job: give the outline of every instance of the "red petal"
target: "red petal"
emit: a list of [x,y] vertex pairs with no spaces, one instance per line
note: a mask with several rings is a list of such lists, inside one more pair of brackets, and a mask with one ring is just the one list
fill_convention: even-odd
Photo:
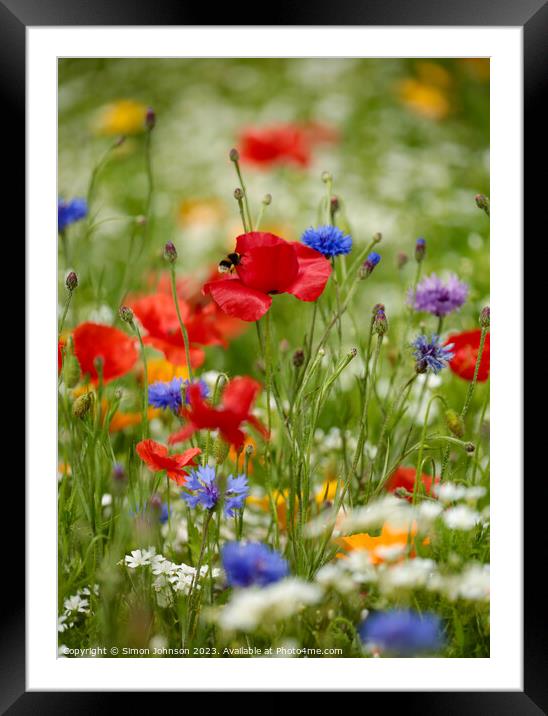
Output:
[[[479,347],[481,332],[480,328],[476,330],[450,335],[447,340],[446,345],[453,343],[454,358],[449,363],[451,370],[460,377],[469,381],[473,380]],[[488,379],[490,370],[490,335],[489,332],[486,336],[482,358],[479,368],[477,380],[482,383]]]
[[270,438],[270,434],[267,428],[259,419],[252,415],[248,414],[246,419],[248,423],[254,427],[263,437],[268,440]]
[[224,408],[233,412],[234,414],[242,416],[242,420],[247,417],[251,409],[253,403],[261,389],[261,385],[250,377],[244,376],[242,377],[236,377],[229,382],[223,392],[222,400],[222,404]]
[[123,375],[131,370],[138,358],[138,354],[134,340],[118,329],[104,325],[87,322],[78,326],[73,332],[74,350],[81,367],[82,374],[88,373],[94,383],[99,379],[94,363],[97,357],[103,357],[103,380],[107,382]]
[[242,256],[240,264],[236,268],[237,273],[243,284],[250,288],[266,293],[283,293],[296,280],[299,269],[299,265],[292,245],[285,242],[272,246],[260,246],[248,249]]
[[299,269],[298,274],[292,285],[285,289],[287,292],[292,294],[302,301],[316,301],[322,293],[328,280],[332,270],[330,262],[320,253],[298,242],[291,242],[297,257]]
[[139,456],[153,471],[157,471],[163,469],[161,465],[161,458],[168,456],[168,451],[167,447],[150,439],[140,441],[136,446],[136,451]]
[[190,422],[179,430],[174,433],[168,437],[168,444],[176,444],[187,440],[197,431],[197,427]]
[[228,315],[247,321],[257,321],[269,310],[272,301],[271,297],[264,293],[245,286],[238,278],[210,282],[204,285],[203,290],[205,294],[209,293],[220,308]]
[[252,249],[262,247],[270,247],[284,245],[288,243],[282,238],[269,232],[250,232],[240,235],[236,239],[236,252],[243,254]]
[[[415,468],[409,467],[404,467],[400,466],[390,477],[386,485],[387,491],[394,492],[401,487],[405,488],[409,492],[413,494],[416,477],[416,472]],[[423,473],[421,478],[426,494],[430,494],[432,483],[432,477]],[[435,477],[436,484],[439,483],[439,477]],[[405,498],[409,501],[412,501],[412,496]]]

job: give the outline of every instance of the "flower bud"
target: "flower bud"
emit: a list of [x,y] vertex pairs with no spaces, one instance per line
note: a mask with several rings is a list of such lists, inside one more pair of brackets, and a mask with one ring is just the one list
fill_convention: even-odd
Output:
[[164,247],[164,257],[168,262],[173,263],[177,260],[177,251],[175,246],[172,241],[168,241]]
[[65,283],[68,290],[71,294],[78,285],[78,279],[77,275],[74,271],[70,271],[66,277]]
[[448,428],[452,434],[459,438],[461,438],[464,434],[465,429],[464,422],[460,416],[452,409],[448,409],[445,413],[445,420]]
[[239,158],[239,153],[237,149],[236,148],[232,148],[229,153],[229,157],[232,162],[238,162],[240,157]]
[[150,131],[155,128],[156,122],[156,115],[152,107],[148,107],[145,116],[145,127]]
[[65,355],[63,363],[63,380],[67,388],[74,388],[79,381],[81,373],[81,369],[79,361],[72,351]]
[[371,252],[362,265],[359,270],[359,278],[364,279],[370,276],[374,269],[381,260],[381,256],[375,252]]
[[293,355],[292,361],[295,368],[300,368],[303,364],[305,359],[305,355],[303,350],[301,349],[297,349]]
[[330,211],[332,216],[334,216],[336,212],[340,210],[340,204],[339,200],[337,196],[332,196],[330,200]]
[[332,177],[331,173],[327,171],[323,171],[321,175],[321,178],[322,182],[326,183],[326,184],[332,181]]
[[112,472],[112,476],[115,481],[122,482],[126,480],[127,476],[124,467],[121,463],[115,463]]
[[420,263],[423,261],[426,251],[426,242],[423,237],[419,237],[416,241],[415,250],[415,258],[418,263]]
[[404,252],[399,252],[396,259],[397,267],[400,270],[408,263],[409,259],[408,255]]
[[74,416],[81,419],[85,417],[88,413],[92,407],[94,401],[94,397],[92,392],[88,392],[79,396],[74,402],[72,407],[72,411]]
[[132,324],[134,319],[134,314],[132,310],[127,305],[122,305],[119,310],[119,315],[121,320],[129,324]]
[[229,454],[230,446],[221,436],[218,436],[215,441],[214,445],[213,452],[215,459],[216,465],[221,465],[225,460]]
[[465,444],[465,451],[469,454],[473,454],[475,451],[475,446],[473,443],[469,442]]
[[481,310],[479,318],[479,324],[481,328],[489,328],[490,324],[490,307],[486,306]]
[[237,201],[241,202],[244,196],[243,190],[241,188],[237,187],[234,191],[234,197]]
[[384,311],[385,309],[385,305],[381,303],[376,303],[378,304],[375,304],[372,310],[373,319],[376,316],[377,312],[381,310]]
[[388,324],[386,316],[384,309],[380,308],[375,315],[373,325],[373,330],[376,334],[380,336],[384,336],[388,329]]
[[376,244],[381,242],[382,240],[382,234],[379,232],[376,232],[372,238],[372,241]]
[[475,197],[475,201],[478,208],[482,210],[489,216],[490,214],[490,201],[488,197],[482,194],[477,194]]
[[263,198],[262,203],[266,206],[270,205],[272,201],[272,195],[269,193],[267,193]]

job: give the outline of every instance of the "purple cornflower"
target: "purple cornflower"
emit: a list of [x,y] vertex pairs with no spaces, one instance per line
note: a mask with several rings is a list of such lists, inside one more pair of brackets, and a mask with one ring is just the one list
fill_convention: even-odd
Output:
[[443,647],[444,642],[441,621],[437,615],[430,613],[420,614],[411,610],[393,610],[389,611],[372,613],[361,625],[359,631],[362,642],[369,647],[376,647],[383,651],[402,656],[411,656],[416,653],[437,651]]
[[[207,466],[201,466],[191,472],[184,487],[191,492],[182,494],[182,497],[192,509],[200,504],[207,509],[213,510],[221,497],[221,493],[214,468]],[[249,489],[246,476],[242,474],[236,477],[228,476],[224,496],[224,514],[228,517],[234,516],[234,510],[243,508]]]
[[423,279],[417,286],[415,292],[411,288],[408,294],[408,303],[417,311],[427,312],[439,317],[445,316],[461,307],[466,301],[468,294],[468,286],[459,280],[457,276],[452,274],[445,283],[435,273]]
[[81,198],[75,198],[68,201],[62,199],[58,199],[58,231],[61,232],[65,230],[67,226],[83,218],[87,215],[87,204],[85,199]]
[[321,253],[329,259],[337,255],[348,254],[352,248],[352,239],[350,235],[345,235],[342,230],[335,226],[326,225],[315,228],[310,227],[304,231],[301,237],[301,241],[306,245]]
[[[182,398],[181,393],[183,385],[186,389],[192,382],[177,377],[168,382],[159,381],[151,384],[148,390],[148,400],[150,405],[155,407],[164,409],[169,408],[176,413],[182,405]],[[202,380],[195,381],[200,387],[201,394],[202,398],[208,397],[209,389],[206,383]],[[185,397],[185,402],[188,403],[188,398]]]
[[229,542],[222,548],[222,561],[229,586],[246,587],[253,585],[263,586],[278,581],[289,574],[288,562],[278,553],[265,544],[257,542]]
[[440,336],[433,334],[430,339],[424,335],[419,335],[411,345],[415,348],[414,355],[416,362],[416,369],[418,373],[424,373],[429,369],[436,374],[442,370],[455,355],[451,350],[454,344],[449,344],[444,346],[440,344]]

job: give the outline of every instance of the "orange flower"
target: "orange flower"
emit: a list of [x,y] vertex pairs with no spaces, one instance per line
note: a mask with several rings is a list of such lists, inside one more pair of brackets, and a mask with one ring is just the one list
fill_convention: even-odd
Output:
[[147,380],[149,385],[155,382],[169,382],[175,378],[182,378],[185,380],[189,378],[188,370],[185,365],[176,365],[164,359],[149,359],[147,362]]
[[185,484],[188,472],[185,468],[195,466],[195,457],[202,452],[199,448],[191,448],[180,454],[169,455],[167,447],[150,439],[139,442],[136,446],[136,450],[138,454],[152,472],[159,472],[166,471],[168,477],[176,482],[180,486]]
[[97,133],[105,135],[130,135],[144,132],[145,128],[145,119],[147,110],[147,106],[140,102],[130,99],[124,99],[104,106],[99,112],[95,122],[95,129]]
[[413,78],[408,78],[401,82],[399,89],[399,95],[404,104],[408,106],[413,112],[429,119],[440,120],[444,118],[449,114],[450,108],[450,103],[444,91],[435,85],[425,83]]
[[[365,550],[369,553],[369,557],[372,564],[380,564],[387,560],[388,556],[400,548],[402,553],[402,557],[411,543],[417,532],[416,525],[413,525],[410,530],[398,530],[390,527],[389,523],[384,523],[380,536],[371,536],[367,533],[356,534],[339,538],[335,541],[347,552],[357,550]],[[343,558],[347,555],[338,552],[337,557]],[[413,549],[408,556],[413,557],[416,555]],[[423,544],[429,543],[426,539]]]

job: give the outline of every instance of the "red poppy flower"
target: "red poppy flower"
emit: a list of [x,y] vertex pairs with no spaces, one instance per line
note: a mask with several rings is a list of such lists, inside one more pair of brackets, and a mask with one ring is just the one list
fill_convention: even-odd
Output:
[[267,126],[258,128],[248,128],[241,133],[239,149],[242,161],[262,167],[278,164],[292,164],[304,168],[310,164],[312,148],[319,142],[333,142],[337,137],[337,133],[330,127],[319,123],[297,124],[288,123]]
[[[399,488],[405,488],[409,493],[413,493],[416,480],[416,472],[415,468],[409,467],[405,467],[399,466],[389,479],[386,485],[387,491],[394,492]],[[432,477],[422,473],[421,480],[425,491],[429,496],[432,486]],[[412,494],[405,498],[410,502],[412,499]],[[436,485],[440,482],[437,476],[434,481]]]
[[[451,370],[465,380],[472,381],[473,379],[479,348],[481,333],[481,329],[477,329],[471,331],[450,335],[446,343],[453,343],[453,349],[454,357],[449,364]],[[488,379],[490,370],[490,333],[487,333],[477,378],[478,382],[483,382]]]
[[74,352],[80,364],[82,374],[89,373],[92,382],[98,382],[98,376],[94,362],[100,356],[103,360],[103,381],[107,382],[125,374],[132,369],[138,358],[138,353],[135,340],[116,328],[90,322],[85,322],[77,327],[73,332]]
[[[144,343],[153,346],[163,353],[168,360],[175,364],[186,364],[186,357],[183,339],[173,298],[170,294],[161,292],[130,301],[129,305],[147,332],[143,339]],[[187,302],[179,298],[179,306],[182,320],[187,331],[190,347],[190,359],[193,367],[199,367],[205,361],[205,352],[196,345],[227,345],[215,324],[215,310],[207,307],[197,307],[193,310]]]
[[195,466],[195,457],[202,452],[199,448],[191,448],[180,454],[169,455],[167,447],[150,439],[147,439],[140,442],[136,445],[136,451],[140,457],[151,471],[156,472],[166,471],[168,477],[176,482],[180,486],[185,484],[188,472],[185,468]]
[[235,250],[240,256],[239,264],[235,268],[236,273],[227,278],[206,283],[203,288],[203,292],[210,295],[222,310],[229,315],[247,321],[257,321],[268,311],[272,302],[271,294],[290,293],[301,301],[316,301],[323,291],[331,272],[331,266],[328,260],[320,253],[298,242],[288,242],[274,234],[263,232],[250,232],[237,237]]
[[181,442],[191,437],[197,430],[206,429],[218,429],[225,441],[239,448],[243,445],[246,436],[241,429],[242,423],[247,422],[257,429],[264,437],[268,438],[268,432],[264,425],[251,413],[252,406],[261,388],[260,383],[246,376],[233,378],[224,389],[221,402],[221,407],[215,408],[205,402],[199,384],[189,385],[186,394],[191,408],[182,408],[182,414],[188,423],[180,430],[169,437],[168,442],[172,444]]

